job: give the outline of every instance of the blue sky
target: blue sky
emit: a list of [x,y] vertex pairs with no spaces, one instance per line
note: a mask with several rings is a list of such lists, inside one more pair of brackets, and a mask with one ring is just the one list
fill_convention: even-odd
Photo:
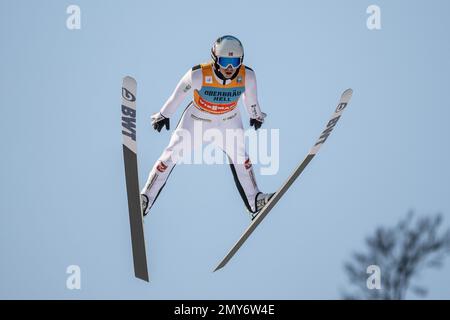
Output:
[[[448,1],[284,1],[194,1],[0,1],[1,127],[3,131],[1,164],[0,241],[0,298],[267,299],[339,299],[339,290],[347,285],[342,265],[354,250],[362,248],[364,237],[380,225],[394,224],[412,208],[419,214],[443,213],[447,227],[450,223],[450,203],[448,199],[450,151],[448,145],[450,111],[447,94],[450,80]],[[280,170],[276,176],[257,176],[262,191],[276,190],[310,148],[334,108],[341,91],[351,86],[354,91],[353,99],[334,132],[316,158],[227,267],[218,273],[211,271],[246,227],[249,220],[227,166],[178,165],[145,224],[151,279],[150,285],[133,278],[122,156],[120,120],[120,89],[122,76],[131,75],[138,81],[138,147],[141,184],[168,141],[171,132],[156,133],[150,126],[150,115],[160,109],[182,75],[192,66],[208,60],[212,40],[226,33],[239,37],[246,47],[245,63],[256,71],[261,109],[268,114],[264,127],[280,129]],[[419,282],[430,289],[429,298],[450,298],[448,279],[450,262],[448,258],[444,268],[423,273]],[[371,31],[366,28],[366,8],[373,3],[381,7],[382,30]],[[82,274],[82,290],[66,289],[66,267],[79,264]],[[81,6],[81,30],[66,29],[66,9],[71,3]],[[175,125],[185,103],[171,121]],[[246,125],[249,119],[241,105]]]

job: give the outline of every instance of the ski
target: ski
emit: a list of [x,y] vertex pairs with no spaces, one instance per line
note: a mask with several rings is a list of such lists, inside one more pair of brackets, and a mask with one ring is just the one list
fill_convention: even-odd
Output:
[[340,100],[331,118],[327,123],[326,127],[322,132],[320,136],[305,158],[297,167],[286,181],[276,193],[272,197],[266,205],[252,222],[232,248],[215,269],[214,272],[224,267],[236,253],[239,249],[276,204],[293,183],[299,176],[314,157],[316,155],[320,148],[328,138],[340,118],[342,113],[351,99],[353,93],[352,89],[348,89],[342,93]]
[[145,238],[144,234],[143,221],[141,210],[137,158],[136,129],[136,94],[137,84],[134,78],[128,76],[123,78],[121,112],[123,144],[123,152],[128,203],[130,225],[133,259],[135,276],[141,280],[149,281],[146,253]]

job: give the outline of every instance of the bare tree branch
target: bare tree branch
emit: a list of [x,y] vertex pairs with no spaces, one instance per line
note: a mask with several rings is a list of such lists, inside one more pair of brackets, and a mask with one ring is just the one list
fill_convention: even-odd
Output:
[[[343,265],[350,284],[354,289],[353,293],[345,292],[341,293],[344,299],[404,299],[408,291],[422,298],[428,293],[427,289],[414,283],[415,278],[426,268],[440,268],[443,264],[444,260],[450,253],[450,229],[440,232],[443,221],[442,215],[440,214],[415,218],[415,214],[411,211],[392,228],[378,227],[372,235],[366,238],[365,243],[367,248],[365,252],[355,252],[349,261]],[[366,283],[369,275],[365,272],[370,265],[378,265],[381,270],[381,289],[368,289]]]

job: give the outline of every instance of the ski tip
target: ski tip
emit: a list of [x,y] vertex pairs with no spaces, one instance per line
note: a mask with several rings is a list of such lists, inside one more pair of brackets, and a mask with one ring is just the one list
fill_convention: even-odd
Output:
[[342,93],[341,98],[341,99],[343,102],[347,102],[351,99],[353,92],[354,91],[350,88],[346,90]]
[[136,80],[132,77],[130,76],[126,76],[124,77],[123,78],[123,82],[131,82],[135,84],[136,84]]

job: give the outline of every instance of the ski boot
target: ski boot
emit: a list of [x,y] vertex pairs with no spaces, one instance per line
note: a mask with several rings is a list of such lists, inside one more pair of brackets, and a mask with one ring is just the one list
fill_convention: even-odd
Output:
[[263,208],[269,201],[273,196],[276,193],[265,193],[259,192],[256,196],[255,204],[256,208],[255,212],[251,212],[251,220],[253,221],[258,215]]
[[140,195],[141,199],[141,204],[142,216],[144,217],[148,214],[149,210],[149,204],[148,206],[149,201],[148,197],[144,194],[142,194]]

